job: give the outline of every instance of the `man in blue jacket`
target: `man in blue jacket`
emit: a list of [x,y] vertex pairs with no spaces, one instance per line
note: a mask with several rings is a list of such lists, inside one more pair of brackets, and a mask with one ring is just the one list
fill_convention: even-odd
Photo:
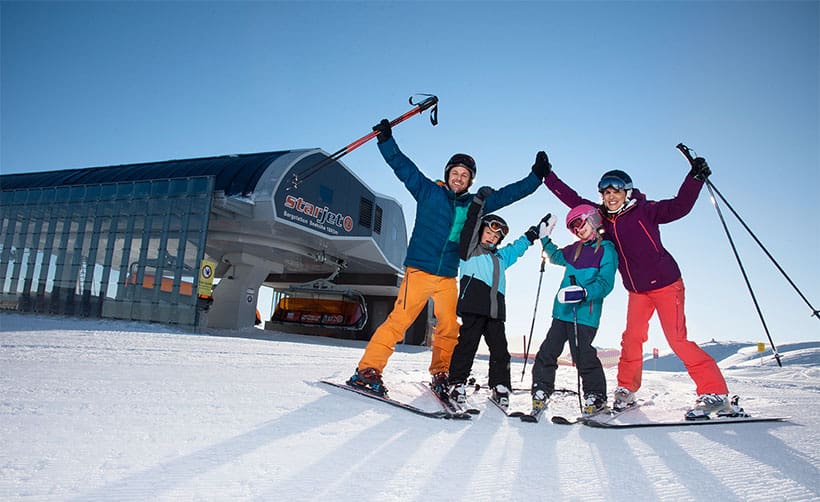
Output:
[[[382,378],[382,372],[395,347],[430,299],[434,301],[434,314],[437,320],[430,369],[434,391],[447,395],[447,373],[459,330],[456,311],[458,291],[456,277],[458,273],[460,234],[465,221],[468,207],[474,196],[467,191],[476,177],[476,163],[470,155],[454,154],[445,166],[444,181],[434,181],[426,177],[412,161],[400,151],[392,135],[389,121],[385,119],[373,128],[377,132],[378,147],[385,160],[417,202],[415,221],[405,259],[405,272],[393,310],[385,321],[374,333],[349,383],[381,395],[386,393]],[[532,193],[538,188],[547,172],[545,168],[533,166],[532,171],[525,178],[486,195],[485,210],[490,212],[511,204]]]

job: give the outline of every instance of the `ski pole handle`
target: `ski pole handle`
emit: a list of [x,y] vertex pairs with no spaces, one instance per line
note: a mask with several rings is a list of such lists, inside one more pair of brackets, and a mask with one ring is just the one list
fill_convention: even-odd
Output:
[[[292,185],[288,190],[297,188],[299,184],[340,158],[366,143],[378,135],[378,131],[371,131],[371,132],[335,152],[323,160],[299,174],[293,174]],[[438,98],[434,95],[428,95],[424,94],[428,97],[419,103],[413,103],[413,96],[409,98],[409,103],[415,107],[390,122],[391,128],[410,118],[432,107],[430,118],[433,126],[437,125],[437,106]]]
[[[413,103],[412,95],[409,99],[410,104],[415,105],[415,108],[410,110],[402,115],[390,121],[391,128],[436,105],[438,101],[437,96],[431,95],[420,103]],[[372,132],[357,140],[336,152],[330,157],[335,160],[348,153],[374,138],[378,135],[378,131],[372,131]],[[434,126],[437,125],[437,106],[431,113],[431,121]]]
[[691,149],[682,143],[679,143],[676,147],[684,156],[687,160],[689,162],[690,166],[693,165],[694,161],[694,157],[692,156]]

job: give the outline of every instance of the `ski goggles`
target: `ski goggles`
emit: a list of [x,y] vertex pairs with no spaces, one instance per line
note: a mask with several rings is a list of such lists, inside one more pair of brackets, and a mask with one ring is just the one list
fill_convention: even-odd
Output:
[[474,159],[470,156],[466,154],[454,154],[450,159],[445,167],[446,169],[451,167],[458,166],[462,166],[475,173],[476,169],[476,165]]
[[626,183],[621,179],[617,177],[612,176],[608,176],[601,179],[598,184],[598,191],[601,192],[605,191],[608,187],[616,190],[626,190],[627,188]]
[[587,221],[587,216],[579,216],[569,222],[568,227],[571,231],[575,233],[582,228]]
[[491,231],[498,233],[502,236],[500,237],[505,237],[508,233],[509,229],[507,225],[495,219],[485,220],[484,222]]

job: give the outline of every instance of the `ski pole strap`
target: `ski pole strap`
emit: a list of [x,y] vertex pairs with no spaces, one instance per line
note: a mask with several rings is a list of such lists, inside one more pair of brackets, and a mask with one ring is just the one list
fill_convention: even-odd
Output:
[[438,99],[435,95],[425,94],[418,94],[421,96],[427,96],[427,98],[422,101],[418,103],[413,103],[413,95],[409,99],[410,104],[418,107],[418,113],[421,113],[427,109],[432,107],[430,114],[430,119],[433,126],[437,125],[438,122],[437,117],[437,107]]

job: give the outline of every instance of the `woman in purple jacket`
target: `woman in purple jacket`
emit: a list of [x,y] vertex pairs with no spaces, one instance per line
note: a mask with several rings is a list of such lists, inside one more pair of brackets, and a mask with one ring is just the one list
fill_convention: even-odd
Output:
[[[661,242],[659,225],[680,219],[691,211],[706,179],[711,173],[706,161],[698,157],[675,197],[653,202],[633,186],[631,178],[623,171],[616,170],[605,172],[598,184],[601,201],[600,208],[604,218],[605,236],[614,243],[619,259],[618,268],[628,295],[627,320],[621,343],[622,348],[618,369],[618,385],[615,390],[613,409],[621,411],[635,404],[635,392],[640,388],[643,362],[643,344],[648,338],[649,321],[656,310],[665,336],[671,348],[683,362],[696,385],[698,397],[694,407],[685,414],[688,419],[708,418],[709,413],[731,413],[735,412],[729,402],[726,383],[714,359],[693,342],[688,340],[684,310],[684,285],[678,265]],[[573,207],[583,203],[597,205],[592,201],[582,198],[552,172],[546,153],[538,152],[537,159],[549,166],[544,183],[566,206]]]

